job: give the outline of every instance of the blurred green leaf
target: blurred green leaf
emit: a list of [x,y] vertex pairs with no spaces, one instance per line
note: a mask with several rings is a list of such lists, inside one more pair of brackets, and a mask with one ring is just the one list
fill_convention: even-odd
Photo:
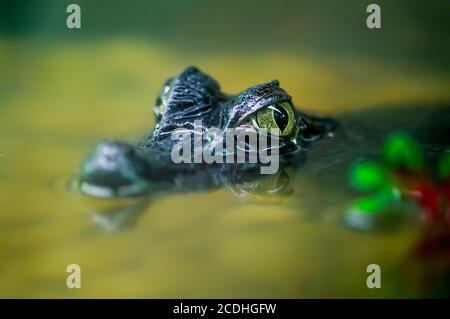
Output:
[[414,171],[418,171],[422,169],[424,162],[423,154],[418,144],[408,135],[404,133],[394,133],[388,137],[382,149],[382,154],[383,160],[387,165],[396,167],[397,168],[405,168]]
[[447,152],[441,157],[438,168],[438,173],[440,178],[444,180],[446,180],[450,178],[450,153]]
[[355,164],[352,169],[350,175],[351,183],[357,188],[364,191],[378,190],[386,185],[387,181],[386,175],[382,167],[378,164],[374,162],[367,161]]
[[387,202],[383,200],[383,199],[376,195],[375,195],[367,197],[361,198],[360,198],[354,201],[352,205],[359,212],[365,214],[372,214],[377,213],[383,210],[386,206]]

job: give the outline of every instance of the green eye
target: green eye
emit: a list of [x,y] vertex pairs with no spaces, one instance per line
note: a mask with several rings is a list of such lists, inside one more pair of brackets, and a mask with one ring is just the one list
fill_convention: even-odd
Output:
[[256,122],[258,127],[269,131],[272,129],[279,129],[279,136],[285,137],[290,136],[294,131],[296,121],[294,112],[289,102],[282,102],[266,107],[257,112],[256,117]]

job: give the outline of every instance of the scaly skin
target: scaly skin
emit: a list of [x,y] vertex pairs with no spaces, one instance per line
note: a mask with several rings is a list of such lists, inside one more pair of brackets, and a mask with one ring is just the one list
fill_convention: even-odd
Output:
[[[247,179],[260,164],[175,164],[171,161],[170,152],[177,141],[171,139],[171,133],[176,129],[182,128],[189,131],[194,131],[194,121],[201,120],[205,130],[211,127],[217,128],[220,134],[213,135],[211,140],[203,140],[203,146],[213,142],[229,128],[245,128],[260,129],[255,119],[259,111],[266,109],[266,113],[261,113],[260,124],[276,126],[282,125],[287,133],[279,138],[279,152],[281,168],[301,162],[301,156],[305,145],[319,139],[325,133],[333,129],[336,123],[332,120],[315,118],[295,110],[291,103],[291,98],[280,86],[277,80],[251,87],[235,96],[230,96],[221,92],[218,82],[194,67],[188,67],[181,73],[165,82],[154,107],[157,123],[154,129],[135,146],[117,141],[105,141],[99,144],[82,163],[78,173],[79,184],[81,191],[89,195],[99,197],[114,197],[135,195],[147,192],[155,185],[166,184],[169,188],[202,189],[232,184],[236,179]],[[276,109],[271,117],[267,110],[268,106]],[[279,106],[284,105],[284,112]]]

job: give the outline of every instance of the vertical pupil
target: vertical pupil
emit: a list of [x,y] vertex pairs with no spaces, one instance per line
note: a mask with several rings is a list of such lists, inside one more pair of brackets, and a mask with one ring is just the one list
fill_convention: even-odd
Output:
[[288,125],[289,121],[289,114],[285,108],[279,105],[277,105],[277,106],[273,108],[273,116],[276,123],[281,131],[282,133]]

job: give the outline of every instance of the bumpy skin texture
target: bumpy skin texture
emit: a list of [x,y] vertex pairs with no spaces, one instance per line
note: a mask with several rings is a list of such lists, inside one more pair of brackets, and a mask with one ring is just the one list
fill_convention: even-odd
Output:
[[264,84],[254,86],[235,96],[228,96],[221,92],[218,83],[210,77],[194,67],[188,67],[179,75],[167,81],[163,87],[162,96],[157,103],[164,104],[164,110],[161,114],[160,120],[153,131],[138,146],[143,149],[156,147],[168,150],[171,149],[170,134],[174,129],[181,128],[194,130],[194,120],[202,120],[204,127],[214,127],[222,129],[237,127],[238,123],[251,114],[262,108],[277,102],[290,101],[291,97],[279,86],[279,82],[275,80]]
[[[154,107],[157,123],[154,129],[135,146],[115,141],[106,141],[99,144],[88,156],[82,164],[79,171],[80,190],[90,195],[101,197],[109,197],[135,195],[148,191],[151,186],[162,182],[171,186],[175,185],[190,189],[195,188],[199,189],[233,183],[236,178],[241,179],[258,165],[252,164],[191,164],[173,164],[170,155],[172,148],[177,141],[171,139],[171,133],[176,129],[194,130],[194,122],[201,119],[203,129],[214,127],[224,132],[228,128],[235,128],[248,122],[248,118],[263,108],[282,102],[291,102],[291,98],[280,86],[279,82],[275,80],[248,88],[235,96],[229,96],[221,92],[218,82],[194,67],[188,67],[181,73],[165,82]],[[281,138],[279,152],[281,165],[291,165],[299,162],[306,145],[311,142],[317,140],[325,133],[333,129],[335,125],[333,120],[311,117],[294,109],[296,133],[288,138]],[[204,144],[212,141],[204,140]]]

